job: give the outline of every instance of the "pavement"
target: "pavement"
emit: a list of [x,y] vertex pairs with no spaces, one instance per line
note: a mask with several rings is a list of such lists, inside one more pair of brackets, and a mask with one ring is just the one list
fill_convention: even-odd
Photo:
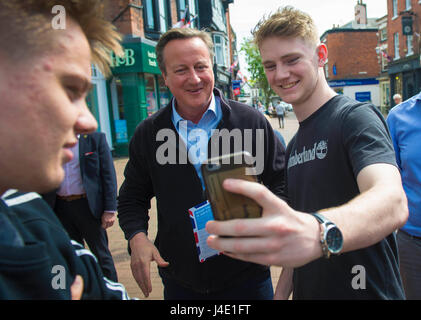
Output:
[[[151,262],[151,273],[152,291],[146,299],[133,277],[130,266],[130,257],[127,251],[127,242],[121,229],[117,221],[111,228],[107,229],[109,241],[109,245],[118,274],[119,282],[123,284],[128,292],[130,297],[135,297],[144,300],[163,300],[163,286],[155,262]],[[287,143],[291,140],[298,128],[298,122],[293,112],[288,112],[285,118],[285,127],[280,130],[277,118],[271,118],[267,117],[273,128],[279,131],[282,135]],[[155,198],[153,198],[151,205],[149,225],[149,239],[154,240],[156,235],[157,225],[157,220]],[[116,158],[114,162],[117,175],[118,189],[124,180],[123,172],[128,158]],[[276,288],[277,281],[281,272],[281,268],[277,267],[271,267],[272,279],[274,288]]]

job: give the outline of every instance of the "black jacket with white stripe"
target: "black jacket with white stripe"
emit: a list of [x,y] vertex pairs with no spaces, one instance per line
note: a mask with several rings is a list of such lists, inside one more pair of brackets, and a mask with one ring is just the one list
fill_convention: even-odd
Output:
[[24,193],[10,190],[2,196],[0,203],[0,299],[71,299],[70,287],[77,275],[81,275],[84,282],[82,299],[129,299],[126,290],[121,284],[113,282],[104,277],[100,267],[94,255],[79,244],[71,240],[52,210],[37,193]]

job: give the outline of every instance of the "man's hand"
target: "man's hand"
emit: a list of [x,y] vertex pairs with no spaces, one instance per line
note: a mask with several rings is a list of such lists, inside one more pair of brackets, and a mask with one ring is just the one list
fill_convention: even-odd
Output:
[[76,275],[74,282],[72,284],[70,289],[71,293],[71,299],[74,300],[80,300],[82,296],[84,284],[83,279],[80,275]]
[[[256,219],[241,219],[225,221],[211,221],[207,223],[206,230],[212,235],[206,240],[209,246],[233,258],[266,265],[275,265],[285,267],[296,267],[304,265],[322,256],[322,251],[320,243],[320,225],[313,216],[293,210],[287,204],[272,193],[265,187],[259,184],[242,180],[228,179],[224,181],[223,187],[230,192],[242,194],[254,200],[263,207],[263,217]],[[230,236],[228,238],[219,236]]]
[[112,226],[113,226],[114,223],[116,219],[116,213],[114,212],[109,212],[105,211],[102,216],[101,219],[101,224],[103,229],[106,229]]
[[141,232],[133,237],[130,241],[131,255],[131,268],[133,276],[145,296],[147,298],[152,290],[152,286],[150,276],[150,265],[151,261],[155,261],[161,267],[166,267],[170,264],[164,260],[160,255],[159,251],[151,241],[147,237],[145,233]]

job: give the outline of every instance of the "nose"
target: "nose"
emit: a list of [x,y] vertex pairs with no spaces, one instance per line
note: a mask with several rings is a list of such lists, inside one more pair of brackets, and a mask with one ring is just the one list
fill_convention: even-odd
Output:
[[196,84],[200,82],[201,80],[197,72],[193,69],[190,73],[190,79],[189,77],[190,82]]
[[81,106],[81,111],[79,114],[76,122],[74,128],[76,134],[85,134],[96,131],[98,126],[97,122],[95,118],[88,108],[85,101],[84,100]]
[[282,80],[286,79],[290,76],[290,72],[289,72],[288,68],[283,67],[281,66],[277,66],[275,73],[275,79],[278,80]]

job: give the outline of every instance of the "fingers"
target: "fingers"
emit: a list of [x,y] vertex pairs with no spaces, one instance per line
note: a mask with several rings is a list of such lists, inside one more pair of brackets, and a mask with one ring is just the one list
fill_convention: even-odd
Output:
[[239,179],[226,179],[223,183],[223,187],[228,191],[236,193],[242,194],[256,201],[264,210],[264,215],[268,215],[276,213],[280,211],[280,208],[286,207],[286,203],[281,200],[264,186],[258,183]]
[[83,280],[83,279],[80,275],[76,275],[74,282],[72,284],[70,289],[71,293],[71,299],[74,300],[80,300],[82,296],[84,283]]
[[164,260],[160,255],[159,252],[154,245],[147,241],[146,243],[149,247],[149,251],[142,254],[140,250],[135,253],[132,249],[132,256],[131,267],[133,276],[145,296],[148,297],[152,290],[152,287],[150,273],[150,265],[151,261],[155,261],[159,267],[166,267],[170,264]]
[[105,229],[106,229],[113,226],[114,222],[115,221],[103,221],[102,224],[102,228]]
[[101,225],[103,229],[106,229],[112,226],[113,226],[114,223],[116,219],[116,217],[115,213],[109,212],[104,212],[101,219]]
[[163,259],[160,255],[158,251],[154,254],[154,259],[156,263],[157,263],[159,267],[168,267],[169,265],[169,263]]
[[224,221],[217,221],[213,220],[206,223],[206,231],[211,234],[222,236],[241,237],[258,237],[269,236],[275,232],[279,231],[276,229],[282,229],[276,227],[277,220],[275,216],[270,217],[253,219],[236,219]]
[[132,259],[131,267],[132,271],[132,274],[138,285],[145,297],[148,297],[150,292],[152,291],[152,287],[150,277],[150,262],[143,263],[140,261],[133,261],[133,257]]

